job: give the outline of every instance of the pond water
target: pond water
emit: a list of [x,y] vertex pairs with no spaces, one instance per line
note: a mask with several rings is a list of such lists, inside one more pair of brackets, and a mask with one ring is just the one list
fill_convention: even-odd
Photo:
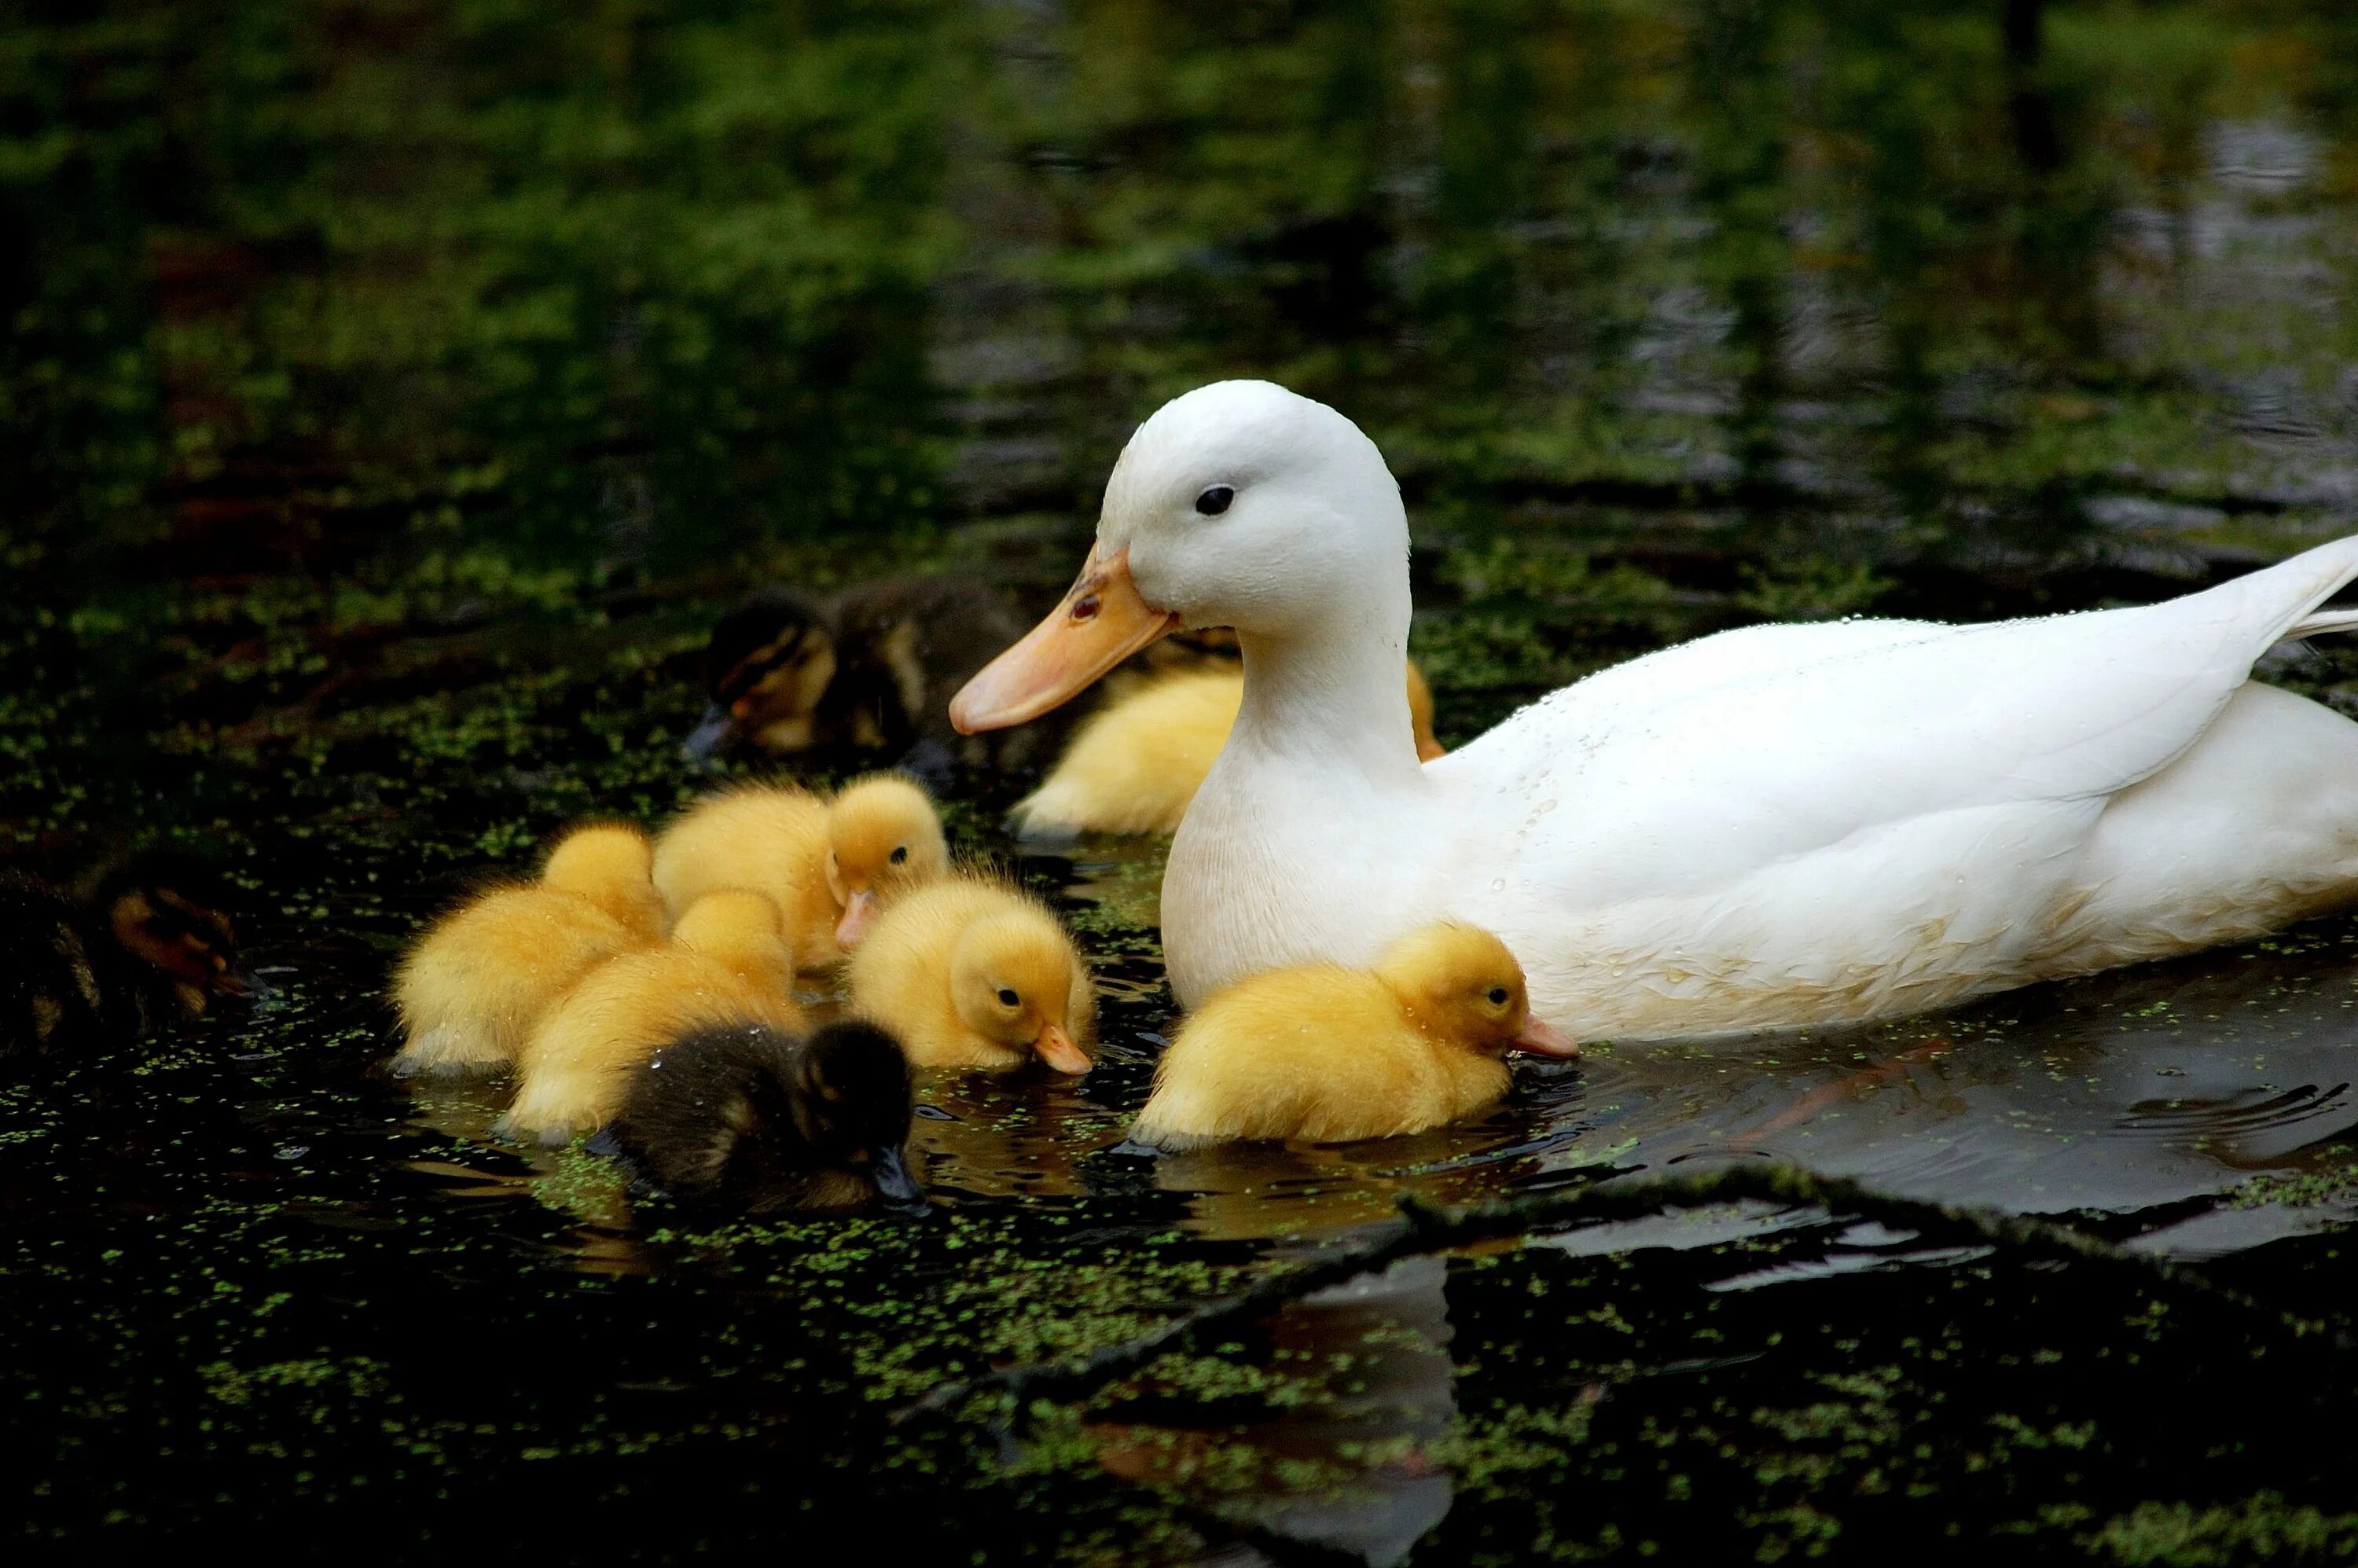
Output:
[[[946,803],[954,838],[1058,898],[1100,969],[1109,1056],[1085,1081],[927,1081],[914,1145],[930,1215],[710,1224],[638,1195],[597,1155],[501,1144],[502,1085],[410,1088],[387,1076],[386,967],[416,924],[583,812],[654,820],[714,781],[682,761],[703,629],[747,585],[953,569],[1044,610],[1086,549],[1097,488],[1133,422],[1198,381],[1262,373],[1340,406],[1383,446],[1410,498],[1422,659],[1451,742],[1595,667],[1726,625],[1869,611],[1977,619],[2177,594],[2351,528],[2358,478],[2358,13],[2337,4],[1451,3],[523,5],[436,0],[189,4],[24,7],[0,24],[0,514],[12,588],[0,610],[0,835],[13,862],[60,875],[140,835],[204,841],[231,857],[265,997],[194,1029],[0,1089],[0,1403],[12,1547],[83,1561],[198,1541],[406,1560],[514,1548],[633,1559],[819,1540],[861,1554],[1135,1563],[2059,1558],[2214,1563],[2352,1553],[2348,1221],[2358,1202],[2358,920],[1873,1028],[1591,1051],[1471,1125],[1385,1144],[1140,1159],[1120,1147],[1172,1015],[1155,940],[1152,841],[1025,852],[997,827],[1022,780],[983,780]],[[1409,1260],[1077,1400],[893,1422],[941,1380],[1111,1345],[1380,1223],[1403,1194],[1446,1203],[1771,1158],[1917,1197],[2053,1218],[2206,1276],[2254,1303],[1810,1210],[1729,1205]],[[2272,654],[2265,676],[2358,714],[2358,657],[2326,644]]]

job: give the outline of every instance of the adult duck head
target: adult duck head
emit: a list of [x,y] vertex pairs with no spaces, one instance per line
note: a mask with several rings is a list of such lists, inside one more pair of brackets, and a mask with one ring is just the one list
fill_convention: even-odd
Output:
[[1108,481],[1095,546],[1068,595],[1041,624],[976,676],[951,703],[950,719],[965,733],[1022,723],[1070,698],[1131,654],[1174,630],[1234,626],[1250,668],[1260,649],[1330,650],[1384,673],[1396,707],[1409,618],[1406,522],[1397,485],[1374,444],[1341,413],[1265,381],[1230,381],[1201,387],[1165,405],[1134,432]]

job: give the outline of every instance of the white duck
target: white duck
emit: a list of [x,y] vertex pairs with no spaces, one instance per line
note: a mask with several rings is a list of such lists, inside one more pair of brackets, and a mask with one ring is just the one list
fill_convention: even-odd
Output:
[[2342,539],[2216,589],[2158,605],[1963,627],[1899,620],[1748,627],[1666,649],[1559,690],[1453,754],[1419,764],[1399,675],[1411,619],[1407,528],[1396,484],[1373,444],[1341,414],[1268,383],[1229,381],[1174,399],[1137,429],[1109,479],[1090,562],[1062,606],[960,692],[951,717],[967,732],[1019,722],[1055,705],[1169,629],[1232,624],[1243,648],[1247,687],[1238,722],[1177,832],[1163,891],[1163,941],[1174,989],[1188,1007],[1241,975],[1323,957],[1360,968],[1401,933],[1440,918],[1482,925],[1503,937],[1527,971],[1534,1012],[1575,1037],[1641,1038],[1870,1018],[1947,1004],[1974,993],[2194,949],[2358,900],[2358,723],[2249,677],[2252,662],[2277,640],[2358,626],[2358,612],[2317,611],[2358,568],[2358,538]]

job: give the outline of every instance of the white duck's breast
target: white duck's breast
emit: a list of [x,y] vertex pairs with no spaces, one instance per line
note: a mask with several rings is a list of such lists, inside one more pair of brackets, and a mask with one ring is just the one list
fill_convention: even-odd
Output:
[[1388,942],[1431,915],[1443,894],[1432,854],[1446,844],[1429,791],[1377,791],[1359,779],[1258,753],[1231,741],[1199,789],[1173,842],[1163,883],[1162,913],[1165,964],[1175,996],[1189,1008],[1237,977],[1287,965],[1321,959],[1366,966]]

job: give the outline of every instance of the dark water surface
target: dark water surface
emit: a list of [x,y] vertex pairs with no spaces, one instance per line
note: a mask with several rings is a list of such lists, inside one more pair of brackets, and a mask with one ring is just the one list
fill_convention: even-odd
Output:
[[[916,1137],[929,1217],[695,1225],[582,1151],[527,1154],[491,1137],[503,1086],[413,1090],[386,1078],[385,968],[416,922],[583,811],[654,820],[710,781],[680,762],[703,627],[747,584],[973,570],[1042,610],[1079,560],[1100,481],[1131,423],[1200,380],[1266,373],[1344,407],[1385,447],[1412,502],[1422,657],[1457,741],[1557,683],[1671,640],[1753,621],[1867,611],[1978,618],[2180,593],[2358,524],[2358,12],[2341,5],[1701,3],[761,5],[342,3],[20,5],[0,22],[1,832],[15,860],[61,873],[139,833],[204,838],[232,853],[269,996],[246,1011],[0,1093],[0,1531],[46,1557],[146,1557],[182,1541],[334,1558],[668,1557],[756,1543],[858,1558],[1106,1563],[2081,1558],[2143,1563],[2310,1560],[2358,1552],[2347,1222],[2358,1199],[2358,921],[1873,1029],[1593,1053],[1475,1125],[1381,1145],[1136,1160],[1117,1149],[1171,1015],[1154,941],[1155,847],[1102,842],[1019,862],[1079,923],[1108,991],[1109,1062],[1084,1082],[934,1082]],[[2052,1217],[2188,1264],[2265,1307],[1808,1211],[1707,1210],[1413,1260],[1017,1429],[887,1418],[941,1379],[1111,1344],[1386,1215],[1401,1193],[1454,1202],[1731,1158],[1784,1158],[1905,1194]],[[2272,654],[2264,673],[2358,714],[2358,659],[2327,646]],[[949,802],[961,847],[1005,858],[1006,779]]]

